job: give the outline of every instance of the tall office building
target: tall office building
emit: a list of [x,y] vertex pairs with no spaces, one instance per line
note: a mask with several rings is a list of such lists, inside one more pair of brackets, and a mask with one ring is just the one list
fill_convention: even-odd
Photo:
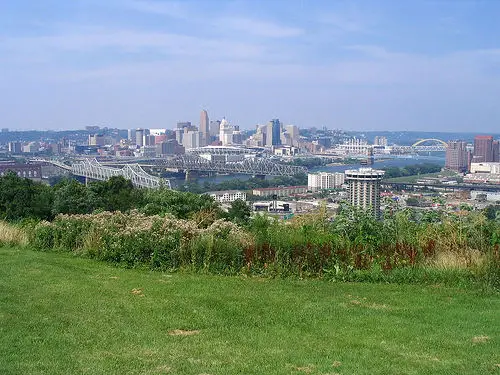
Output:
[[266,146],[267,134],[267,125],[256,125],[256,133],[254,134],[245,142],[247,146],[255,147],[261,147]]
[[155,135],[144,135],[143,138],[143,146],[151,146],[155,145],[156,142]]
[[130,142],[130,144],[136,144],[136,130],[134,129],[128,129],[128,139]]
[[495,140],[494,142],[493,140],[493,162],[500,162],[500,142],[499,140]]
[[380,216],[380,182],[382,179],[385,172],[381,170],[377,170],[370,168],[360,168],[357,170],[345,170],[345,179],[348,184],[348,195],[351,205],[367,210],[371,211],[374,217],[379,218]]
[[462,141],[449,141],[448,146],[446,150],[446,155],[445,168],[453,170],[459,172],[467,172],[468,166],[466,142]]
[[388,145],[387,138],[384,136],[375,136],[374,143],[374,145],[381,146],[386,146]]
[[493,162],[493,136],[487,136],[479,135],[474,138],[474,153],[473,162]]
[[281,124],[279,120],[280,119],[273,119],[268,123],[267,128],[268,126],[267,133],[266,146],[272,146],[281,145]]
[[183,122],[177,122],[176,128],[178,129],[182,129],[186,127],[190,127],[192,126],[191,122],[187,121]]
[[8,145],[8,149],[9,153],[15,154],[19,154],[22,153],[22,144],[21,142],[17,142],[13,141],[15,142],[9,142]]
[[177,141],[180,145],[182,145],[184,141],[183,139],[185,131],[185,128],[191,128],[191,122],[177,122],[177,123],[175,131],[175,137]]
[[297,126],[295,125],[286,125],[285,128],[286,132],[289,134],[291,139],[295,141],[296,140],[298,140],[299,136],[299,130]]
[[211,140],[214,139],[215,139],[219,137],[221,120],[214,120],[214,121],[210,121],[210,131],[209,129]]
[[202,133],[196,130],[186,130],[189,128],[185,128],[185,130],[183,138],[183,145],[185,149],[191,149],[200,147],[202,140]]
[[88,139],[88,145],[97,146],[101,146],[105,145],[105,140],[104,135],[100,134],[89,134]]
[[232,143],[235,144],[242,144],[243,140],[243,135],[240,130],[237,130],[235,129],[232,134]]
[[142,147],[144,144],[144,136],[145,132],[144,129],[140,128],[137,128],[135,132],[135,136],[136,140],[135,143],[137,146]]
[[210,138],[209,119],[208,114],[206,110],[202,110],[200,116],[200,125],[199,130],[202,135],[202,146],[208,145],[210,142]]

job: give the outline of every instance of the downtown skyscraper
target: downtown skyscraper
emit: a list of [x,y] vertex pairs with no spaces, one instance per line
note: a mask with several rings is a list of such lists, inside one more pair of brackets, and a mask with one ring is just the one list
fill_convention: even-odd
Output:
[[446,150],[446,155],[445,168],[459,172],[466,172],[468,168],[467,148],[466,147],[467,145],[465,141],[449,141],[448,146]]
[[207,146],[210,142],[210,138],[209,119],[208,114],[206,110],[202,110],[200,116],[200,125],[199,130],[202,136],[202,146]]
[[489,135],[488,136],[484,135],[479,135],[474,138],[474,151],[473,162],[494,162],[493,141],[493,136]]
[[265,142],[267,146],[274,146],[281,145],[281,124],[279,120],[280,119],[273,119],[268,123],[267,130],[266,142]]

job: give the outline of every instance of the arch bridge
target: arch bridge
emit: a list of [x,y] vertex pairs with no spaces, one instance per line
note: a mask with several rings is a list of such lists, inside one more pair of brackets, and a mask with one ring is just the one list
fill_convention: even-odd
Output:
[[[431,138],[427,139],[421,139],[416,142],[411,146],[413,150],[417,151],[418,152],[441,152],[446,151],[446,150],[448,146],[446,142],[442,140],[435,138]],[[424,143],[434,143],[430,145],[424,145]]]

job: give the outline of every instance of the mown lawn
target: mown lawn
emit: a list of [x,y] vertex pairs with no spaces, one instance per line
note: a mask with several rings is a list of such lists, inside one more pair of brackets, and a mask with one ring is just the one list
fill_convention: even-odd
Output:
[[500,299],[498,295],[480,295],[477,291],[431,286],[333,283],[319,280],[286,280],[163,273],[122,269],[65,254],[35,252],[17,248],[1,248],[0,253],[0,374],[311,374],[500,374]]

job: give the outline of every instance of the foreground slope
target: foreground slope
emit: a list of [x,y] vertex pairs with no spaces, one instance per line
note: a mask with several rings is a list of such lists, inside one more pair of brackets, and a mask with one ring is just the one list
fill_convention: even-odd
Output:
[[7,374],[276,374],[500,374],[500,300],[498,295],[480,295],[474,291],[432,286],[331,283],[317,280],[281,280],[177,274],[122,269],[65,254],[34,252],[17,248],[2,248],[0,252],[0,374]]

